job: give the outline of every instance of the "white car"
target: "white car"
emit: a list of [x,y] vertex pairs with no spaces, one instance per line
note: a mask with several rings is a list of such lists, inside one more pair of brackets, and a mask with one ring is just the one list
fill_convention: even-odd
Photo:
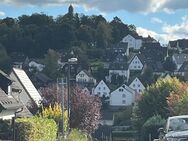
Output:
[[183,115],[179,116],[175,116],[171,117],[168,118],[165,130],[163,130],[164,134],[164,137],[160,140],[165,141],[188,141],[188,115]]

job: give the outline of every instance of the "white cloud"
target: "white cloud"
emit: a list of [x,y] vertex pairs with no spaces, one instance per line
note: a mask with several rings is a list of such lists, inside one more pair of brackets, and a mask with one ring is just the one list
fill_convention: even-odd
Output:
[[5,16],[5,13],[2,11],[0,11],[0,16]]
[[152,17],[151,20],[152,23],[157,23],[162,24],[163,22],[160,18],[154,17]]
[[181,23],[173,25],[169,25],[169,24],[163,22],[162,29],[162,33],[158,33],[154,31],[146,29],[147,28],[137,27],[137,30],[138,34],[143,36],[146,37],[149,35],[153,37],[159,41],[163,44],[167,44],[169,40],[175,40],[184,38],[188,38],[188,16],[183,16],[182,19]]
[[188,4],[187,0],[142,0],[117,0],[119,1],[111,0],[1,0],[0,4],[2,3],[7,4],[11,4],[23,6],[27,5],[38,6],[60,5],[67,4],[76,4],[84,6],[90,8],[95,8],[103,12],[112,12],[120,10],[125,10],[131,12],[135,12],[148,13],[152,12],[163,11],[167,13],[172,14],[174,10],[181,9],[188,9]]
[[162,29],[165,33],[170,34],[174,34],[183,36],[187,36],[188,38],[188,16],[183,16],[182,18],[182,22],[179,24],[172,25],[166,24],[165,23]]

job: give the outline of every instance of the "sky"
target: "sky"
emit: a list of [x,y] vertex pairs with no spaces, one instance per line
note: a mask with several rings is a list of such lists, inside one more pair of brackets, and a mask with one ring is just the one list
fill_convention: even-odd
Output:
[[46,14],[55,18],[59,15],[63,15],[67,13],[68,5],[72,4],[76,13],[88,15],[103,15],[109,22],[116,16],[120,18],[124,23],[129,24],[134,24],[137,28],[137,32],[141,35],[145,37],[149,35],[153,37],[163,44],[167,44],[169,40],[174,40],[179,39],[188,38],[188,0],[0,0],[0,19],[7,17],[11,17],[16,18],[24,14],[26,15],[30,15],[33,13],[42,13]]

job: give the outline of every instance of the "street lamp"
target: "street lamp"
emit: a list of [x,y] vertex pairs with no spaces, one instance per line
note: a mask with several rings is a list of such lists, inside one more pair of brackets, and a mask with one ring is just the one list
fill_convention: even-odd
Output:
[[71,116],[70,111],[71,113],[71,107],[70,103],[71,105],[70,94],[70,79],[71,65],[76,64],[78,60],[77,58],[71,58],[69,59],[68,60],[68,73],[67,77],[68,91],[67,89],[68,94],[67,99],[68,97],[68,103],[67,101],[68,105],[68,111],[69,123],[69,127],[70,129],[70,124]]

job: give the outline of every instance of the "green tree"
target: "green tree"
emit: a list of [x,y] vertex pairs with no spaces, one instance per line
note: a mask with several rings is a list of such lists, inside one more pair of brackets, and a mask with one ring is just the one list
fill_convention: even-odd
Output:
[[168,104],[166,100],[168,96],[169,96],[171,92],[176,90],[177,88],[181,86],[181,82],[176,78],[164,78],[166,79],[161,79],[157,80],[157,82],[153,84],[146,89],[142,95],[141,99],[138,102],[138,106],[140,111],[141,117],[145,120],[155,115],[160,115],[164,118],[166,118],[170,115],[170,111],[168,107]]
[[163,64],[164,69],[168,71],[172,72],[176,69],[176,65],[173,61],[171,57],[167,57],[164,63]]
[[157,138],[158,138],[158,129],[162,127],[164,127],[164,126],[166,122],[167,121],[160,116],[161,115],[155,115],[157,116],[153,116],[147,120],[144,124],[142,128],[141,136],[141,140],[144,141],[148,141],[153,140]]
[[54,50],[50,49],[49,49],[47,54],[45,55],[44,62],[45,66],[44,71],[48,76],[55,80],[56,80],[56,79],[58,75],[58,60],[60,56],[59,53]]
[[1,70],[5,72],[9,72],[10,71],[12,66],[11,65],[11,60],[3,46],[0,44],[0,57],[1,55],[0,60],[0,66]]

